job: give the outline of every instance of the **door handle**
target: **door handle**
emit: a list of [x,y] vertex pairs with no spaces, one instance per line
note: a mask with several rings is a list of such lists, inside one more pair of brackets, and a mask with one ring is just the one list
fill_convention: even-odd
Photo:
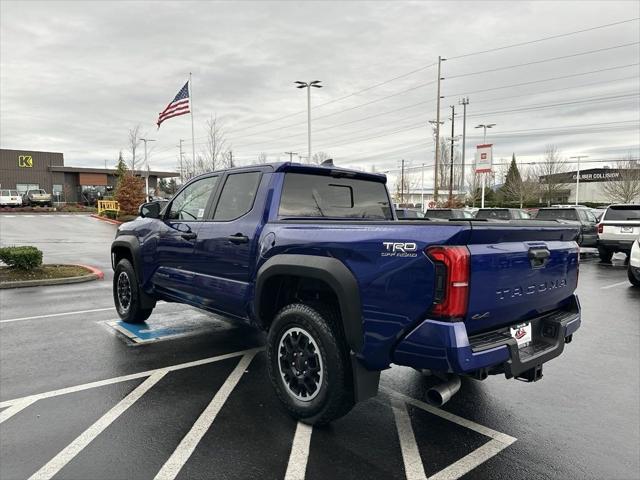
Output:
[[181,234],[181,237],[186,240],[194,240],[197,238],[197,234],[193,232],[188,232],[190,233],[185,233]]
[[234,244],[239,244],[248,243],[249,239],[249,238],[241,233],[237,233],[237,234],[226,237],[228,241]]

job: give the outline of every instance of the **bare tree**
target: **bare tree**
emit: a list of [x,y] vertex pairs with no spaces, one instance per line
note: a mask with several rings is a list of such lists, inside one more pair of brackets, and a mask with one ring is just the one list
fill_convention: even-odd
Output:
[[324,161],[331,158],[330,155],[325,152],[321,151],[314,154],[313,155],[312,159],[312,163],[319,164],[320,164]]
[[631,203],[640,199],[640,160],[636,159],[629,153],[623,160],[616,162],[617,176],[603,183],[602,186],[603,191],[610,201],[617,203]]
[[136,155],[137,149],[141,143],[141,139],[140,139],[142,135],[140,131],[141,127],[139,124],[134,127],[129,129],[128,134],[128,145],[130,153],[131,153],[130,168],[133,173],[136,169],[136,161],[137,163]]
[[228,164],[229,158],[227,154],[225,133],[222,124],[217,118],[215,115],[206,120],[206,136],[207,138],[204,153],[204,158],[209,167],[209,171],[214,171],[217,169],[225,168]]
[[561,157],[555,145],[547,145],[545,149],[544,159],[535,165],[532,171],[538,179],[540,184],[540,191],[543,200],[550,206],[554,199],[557,199],[563,191],[567,189],[566,177],[560,174],[565,173],[567,169],[565,161]]
[[411,192],[417,190],[419,186],[419,179],[413,175],[405,171],[404,176],[398,174],[395,184],[395,193],[394,197],[397,203],[411,203],[406,200],[410,198]]
[[259,164],[263,164],[267,163],[267,154],[264,152],[260,152],[257,158],[257,162],[255,162]]

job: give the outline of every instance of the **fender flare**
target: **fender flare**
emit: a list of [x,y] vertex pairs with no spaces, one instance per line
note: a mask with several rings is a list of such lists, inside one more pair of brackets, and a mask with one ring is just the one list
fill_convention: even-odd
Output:
[[[140,272],[140,251],[139,243],[136,237],[129,235],[121,235],[115,239],[112,243],[111,248],[111,257],[112,269],[116,270],[115,269],[116,265],[114,261],[114,257],[113,253],[116,248],[122,248],[127,249],[130,253],[133,260],[134,268],[136,272]],[[139,283],[141,278],[138,278]]]
[[320,280],[327,284],[335,292],[339,304],[346,341],[351,350],[357,354],[361,351],[363,344],[362,310],[358,283],[351,271],[338,259],[331,257],[291,254],[281,254],[270,258],[260,268],[257,273],[254,299],[256,316],[259,318],[261,310],[261,299],[263,288],[271,277],[282,275],[289,275]]

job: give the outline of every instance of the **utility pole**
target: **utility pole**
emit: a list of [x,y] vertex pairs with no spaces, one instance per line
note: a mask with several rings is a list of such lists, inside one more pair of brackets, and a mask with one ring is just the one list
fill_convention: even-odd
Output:
[[454,137],[455,115],[455,105],[451,105],[452,114],[451,119],[451,135],[450,158],[450,168],[449,191],[449,207],[453,207],[453,185],[454,163]]
[[229,153],[229,168],[233,168],[235,166],[233,160],[233,152],[230,148]]
[[462,173],[461,175],[459,191],[463,189],[464,185],[465,169],[465,164],[466,142],[466,114],[467,106],[469,103],[469,97],[464,97],[459,101],[463,106],[463,123],[462,146],[462,154],[461,167]]
[[447,60],[438,55],[437,83],[437,96],[436,129],[436,141],[435,156],[434,191],[434,202],[438,203],[437,202],[438,198],[438,165],[440,153],[440,121],[441,79],[441,62]]
[[404,202],[404,167],[405,161],[403,158],[401,161],[401,202],[399,203],[403,204]]
[[570,159],[577,159],[577,168],[576,183],[575,204],[576,205],[580,204],[579,203],[579,190],[580,168],[580,162],[582,158],[588,158],[588,155],[579,155],[577,156],[571,156]]
[[289,161],[292,162],[292,159],[293,155],[298,155],[298,153],[296,152],[283,152],[287,155],[289,155],[290,159]]
[[184,140],[180,138],[179,142],[180,160],[180,180],[181,186],[183,183],[183,151],[182,147]]
[[153,139],[150,139],[140,138],[140,140],[144,142],[144,146],[145,162],[147,172],[145,178],[145,182],[146,200],[144,201],[148,201],[149,195],[149,168],[147,150],[147,142],[151,141],[152,142],[157,140]]

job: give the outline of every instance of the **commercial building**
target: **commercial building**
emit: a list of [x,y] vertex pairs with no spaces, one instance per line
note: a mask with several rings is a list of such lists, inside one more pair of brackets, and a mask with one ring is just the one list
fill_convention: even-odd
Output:
[[[62,153],[21,150],[0,149],[0,188],[16,190],[22,194],[31,189],[43,189],[48,193],[52,193],[56,202],[83,203],[93,203],[96,199],[111,195],[117,183],[116,170],[105,168],[72,167],[64,165],[64,157]],[[177,177],[178,173],[163,171],[142,171],[135,174],[143,177],[148,174],[150,191],[155,190],[159,178]]]
[[[615,182],[624,182],[631,183],[636,182],[640,183],[640,169],[600,168],[593,168],[580,171],[579,186],[577,180],[577,171],[560,173],[549,176],[554,184],[557,185],[555,198],[550,199],[552,203],[566,204],[567,203],[574,203],[576,199],[576,189],[578,189],[578,203],[598,203],[607,204],[613,202],[607,184],[613,183],[615,188]],[[547,183],[546,176],[542,176],[540,179],[541,184]],[[636,198],[635,201],[640,201],[640,198]],[[546,201],[546,199],[541,199],[541,201]]]

